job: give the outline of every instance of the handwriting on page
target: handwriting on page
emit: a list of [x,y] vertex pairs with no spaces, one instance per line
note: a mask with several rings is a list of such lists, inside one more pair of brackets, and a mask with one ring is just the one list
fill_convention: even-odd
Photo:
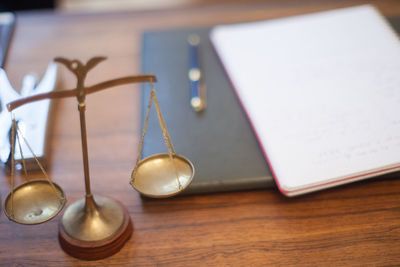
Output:
[[[372,169],[383,164],[395,164],[400,158],[400,89],[400,80],[397,72],[400,68],[400,63],[388,63],[384,60],[376,59],[373,65],[361,64],[348,64],[338,73],[336,64],[330,64],[330,71],[325,67],[322,71],[316,67],[312,73],[309,67],[306,73],[301,73],[301,79],[310,79],[317,74],[324,81],[329,81],[329,85],[325,83],[318,84],[314,83],[312,88],[302,88],[288,97],[282,95],[271,98],[267,103],[266,114],[274,128],[268,131],[273,140],[278,140],[280,153],[292,152],[282,156],[281,162],[295,166],[299,170],[306,164],[309,169],[306,174],[315,173],[319,175],[328,171],[334,173],[339,177],[346,172],[356,172],[367,169]],[[366,78],[358,76],[358,80],[353,80],[346,76],[356,75],[360,70]],[[302,156],[306,156],[305,160],[299,160]],[[333,72],[335,77],[330,77]]]

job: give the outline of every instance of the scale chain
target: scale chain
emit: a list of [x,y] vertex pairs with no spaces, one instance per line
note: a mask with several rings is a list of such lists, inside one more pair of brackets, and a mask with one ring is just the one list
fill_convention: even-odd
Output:
[[[35,160],[42,172],[45,177],[49,183],[53,190],[60,200],[65,200],[65,196],[62,196],[61,193],[58,192],[54,185],[51,181],[39,160],[38,159],[32,148],[30,146],[26,139],[22,134],[17,124],[15,122],[17,133],[18,135],[20,134],[24,141],[24,142],[32,154]],[[23,158],[22,154],[21,152],[21,157]],[[24,161],[23,159],[23,163],[24,165]],[[19,138],[18,136],[16,137]]]
[[16,123],[14,114],[11,114],[12,123],[11,142],[11,212],[10,216],[14,219],[14,209],[13,205],[14,201],[14,189],[15,171],[15,156],[14,158],[15,150],[15,141],[16,127]]
[[162,129],[163,137],[165,144],[167,148],[169,157],[174,169],[174,170],[178,184],[179,189],[183,188],[182,187],[181,182],[180,183],[178,172],[175,163],[173,159],[176,153],[171,140],[169,134],[162,116],[158,101],[156,95],[154,88],[152,83],[152,98],[153,98],[157,113],[161,129]]
[[[173,158],[176,153],[171,140],[164,121],[161,112],[159,105],[154,88],[153,83],[151,83],[151,93],[149,101],[147,107],[146,116],[143,129],[141,138],[139,146],[138,156],[136,162],[133,172],[133,180],[136,175],[138,164],[140,160],[143,147],[144,140],[148,124],[150,112],[153,101],[156,109],[157,115],[162,132],[164,142],[167,148],[169,157],[171,161],[176,175],[179,188],[182,188],[181,181],[180,183],[179,177]],[[133,182],[131,180],[131,185]]]
[[[147,107],[146,117],[142,133],[141,139],[140,141],[138,154],[135,166],[133,172],[133,178],[137,176],[136,175],[138,164],[141,158],[141,156],[144,140],[148,123],[149,119],[150,112],[152,104],[152,97],[150,97]],[[131,181],[131,185],[133,182],[134,181]]]
[[[25,180],[28,181],[28,176],[26,166],[25,160],[23,154],[21,143],[19,135],[19,134],[18,130],[16,134],[17,140],[17,144],[18,142],[19,149],[21,156],[22,164],[24,172]],[[12,122],[15,123],[17,126],[17,123],[16,122]]]
[[171,153],[170,148],[175,156],[176,153],[171,140],[165,123],[163,119],[159,105],[154,88],[153,86],[152,88],[152,98],[153,98],[157,113],[157,114],[162,131],[164,139],[164,141],[167,147],[169,153]]

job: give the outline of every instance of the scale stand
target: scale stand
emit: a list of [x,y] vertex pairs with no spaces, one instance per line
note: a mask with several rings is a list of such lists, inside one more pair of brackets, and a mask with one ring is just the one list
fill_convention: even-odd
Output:
[[[74,257],[87,260],[95,260],[104,258],[112,255],[120,250],[132,235],[133,228],[131,220],[127,210],[120,202],[104,196],[93,196],[91,191],[90,184],[88,156],[85,114],[85,99],[86,95],[114,86],[131,83],[145,82],[156,83],[156,77],[152,75],[129,76],[104,82],[88,87],[83,86],[88,71],[107,58],[103,57],[96,57],[89,60],[85,65],[77,60],[68,60],[64,58],[55,58],[55,61],[65,65],[77,78],[77,87],[71,90],[57,91],[32,96],[8,103],[7,107],[10,112],[20,106],[35,101],[52,98],[51,99],[77,96],[80,120],[85,186],[86,193],[85,197],[71,204],[65,211],[59,226],[59,241],[62,248],[69,254]],[[173,177],[179,186],[172,192],[168,191],[154,194],[153,197],[167,197],[180,192],[188,186],[193,178],[194,170],[192,163],[183,157],[175,153],[160,112],[153,88],[154,96],[151,100],[155,101],[164,136],[167,135],[169,143],[168,154],[169,160],[165,161],[164,168],[169,168],[166,177]],[[149,158],[142,161],[137,160],[131,182],[135,186],[135,176],[141,182],[144,172],[136,167],[144,162],[148,162]],[[155,170],[147,174],[157,173],[159,176],[159,171]],[[158,155],[165,158],[165,154]],[[140,145],[142,146],[144,134]],[[149,187],[146,183],[145,189]]]

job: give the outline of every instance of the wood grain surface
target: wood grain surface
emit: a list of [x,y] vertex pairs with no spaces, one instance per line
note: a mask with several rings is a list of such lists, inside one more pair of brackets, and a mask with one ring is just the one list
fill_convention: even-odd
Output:
[[[178,197],[165,200],[144,200],[129,186],[129,178],[135,162],[139,137],[139,86],[128,85],[87,96],[87,124],[90,167],[93,193],[112,196],[125,204],[132,218],[134,230],[132,238],[120,252],[106,259],[92,262],[81,261],[69,256],[61,250],[56,236],[60,216],[47,223],[35,226],[23,226],[9,221],[3,212],[0,216],[0,266],[400,266],[400,183],[399,174],[366,181],[294,198],[285,198],[276,189]],[[20,88],[23,75],[33,70],[42,75],[49,61],[56,56],[73,57],[85,60],[98,54],[110,57],[90,73],[87,81],[88,85],[110,79],[139,73],[141,34],[144,30],[190,27],[199,27],[280,17],[365,3],[361,1],[328,0],[277,1],[212,4],[167,10],[94,14],[18,13],[18,21],[6,68],[14,87]],[[69,204],[83,196],[84,188],[78,112],[76,99],[56,100],[50,137],[51,151],[49,176],[65,190]],[[387,16],[400,15],[400,1],[392,0],[371,1]],[[60,90],[74,88],[76,79],[61,66]],[[0,169],[0,197],[3,202],[10,189],[9,175]]]

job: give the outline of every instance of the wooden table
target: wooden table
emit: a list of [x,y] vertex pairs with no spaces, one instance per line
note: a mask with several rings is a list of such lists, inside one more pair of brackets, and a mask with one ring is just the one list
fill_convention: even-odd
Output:
[[[87,96],[87,122],[92,188],[94,193],[113,196],[126,204],[134,224],[134,233],[131,239],[119,253],[109,258],[94,262],[79,261],[65,254],[58,245],[57,229],[60,216],[50,222],[35,226],[25,226],[10,222],[4,214],[0,214],[0,266],[126,266],[272,266],[276,265],[353,266],[400,266],[400,180],[396,174],[382,179],[371,180],[294,198],[285,198],[276,189],[180,197],[164,200],[144,200],[127,184],[137,155],[139,133],[139,87],[130,85]],[[270,1],[263,2],[196,6],[164,11],[129,12],[105,14],[84,14],[24,13],[18,15],[18,23],[6,68],[14,87],[19,88],[24,74],[33,70],[43,73],[48,62],[55,56],[74,57],[86,60],[93,55],[107,55],[110,59],[100,65],[89,75],[88,84],[112,78],[139,73],[141,32],[150,29],[210,26],[214,24],[266,19],[364,3],[364,1]],[[57,100],[51,134],[51,158],[49,173],[53,180],[63,187],[68,197],[68,204],[82,197],[84,190],[78,115],[75,99]],[[400,2],[393,0],[373,1],[382,13],[388,16],[400,15]],[[0,171],[0,195],[3,202],[10,189],[9,176]],[[65,89],[75,87],[75,78],[61,67],[61,88]]]

